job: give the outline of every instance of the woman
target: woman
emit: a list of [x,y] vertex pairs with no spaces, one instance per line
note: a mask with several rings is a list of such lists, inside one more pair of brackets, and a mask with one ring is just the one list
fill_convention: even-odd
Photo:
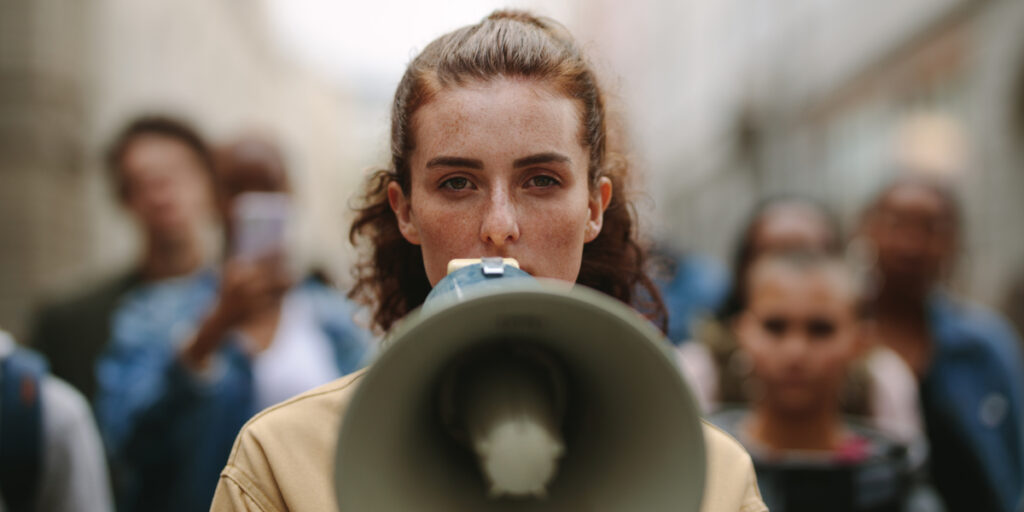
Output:
[[[741,350],[732,329],[738,317],[748,306],[748,281],[750,269],[756,260],[768,254],[806,252],[841,257],[843,250],[843,237],[838,219],[828,208],[813,199],[796,195],[783,195],[767,199],[755,207],[738,241],[733,262],[732,287],[716,319],[704,323],[698,331],[696,343],[684,343],[678,350],[680,363],[705,411],[712,412],[724,405],[740,405],[749,403],[751,363],[747,353]],[[864,353],[852,366],[844,385],[842,404],[844,414],[869,418],[872,425],[894,439],[909,445],[919,445],[921,430],[917,401],[917,386],[909,370],[893,351],[867,344]]]
[[905,175],[885,185],[868,207],[860,229],[875,254],[876,288],[870,300],[877,315],[877,337],[907,363],[919,383],[924,425],[930,448],[928,469],[948,510],[1020,511],[1024,500],[1024,373],[1017,335],[1002,317],[951,293],[942,285],[954,266],[963,223],[959,203],[950,185],[923,176]]
[[768,198],[757,205],[749,216],[737,242],[732,263],[731,287],[715,318],[703,322],[695,332],[697,343],[683,343],[679,349],[680,363],[704,410],[711,413],[722,404],[748,402],[745,383],[750,366],[731,331],[731,325],[739,313],[746,309],[747,275],[751,266],[758,257],[773,252],[802,251],[838,255],[842,249],[842,239],[838,220],[822,205],[807,197],[787,195]]
[[732,287],[718,315],[722,321],[728,321],[746,308],[747,274],[754,261],[764,254],[775,252],[806,251],[839,256],[843,250],[842,230],[839,221],[831,210],[821,203],[808,197],[797,195],[779,195],[764,200],[754,208],[738,242],[733,259],[733,280]]
[[841,401],[845,381],[867,339],[868,323],[863,315],[858,280],[845,262],[834,256],[804,252],[772,252],[757,259],[747,274],[746,307],[738,313],[734,322],[738,343],[751,362],[751,383],[756,385],[749,406],[718,412],[710,419],[736,437],[751,453],[765,501],[776,512],[799,510],[900,510],[931,495],[930,490],[915,479],[906,452],[883,433],[844,416]]
[[[433,285],[444,277],[448,262],[453,258],[491,256],[513,257],[531,275],[585,284],[633,305],[637,288],[658,296],[642,269],[644,255],[635,239],[633,213],[624,190],[626,166],[608,153],[603,99],[595,77],[570,36],[560,26],[525,13],[498,11],[477,24],[454,31],[432,42],[409,66],[396,91],[392,115],[392,168],[378,173],[369,181],[366,203],[350,232],[354,241],[367,241],[372,250],[360,269],[354,295],[373,304],[375,325],[384,332],[422,303]],[[341,415],[359,382],[359,375],[337,381],[261,413],[243,429],[220,480],[213,510],[335,510],[333,485],[333,455]],[[710,427],[705,428],[709,465],[704,510],[763,511],[749,457],[736,442]],[[655,319],[663,317],[663,307],[659,304],[642,308]]]

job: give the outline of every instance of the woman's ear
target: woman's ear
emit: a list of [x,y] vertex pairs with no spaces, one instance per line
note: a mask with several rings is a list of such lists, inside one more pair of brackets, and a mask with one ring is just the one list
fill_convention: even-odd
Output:
[[420,245],[420,240],[418,230],[414,221],[411,209],[411,203],[406,196],[398,182],[393,181],[388,184],[387,194],[390,206],[394,212],[398,222],[399,229],[404,238],[410,243],[416,245]]
[[600,177],[593,191],[588,202],[589,215],[585,230],[585,237],[584,242],[589,242],[595,239],[599,235],[603,225],[603,215],[609,204],[613,193],[613,188],[611,180],[607,177]]

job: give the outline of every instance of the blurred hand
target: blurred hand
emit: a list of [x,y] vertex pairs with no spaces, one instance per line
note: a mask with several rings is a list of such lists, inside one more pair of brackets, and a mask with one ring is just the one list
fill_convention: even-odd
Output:
[[228,262],[225,267],[219,296],[212,315],[215,321],[235,329],[270,309],[277,309],[284,295],[293,283],[283,268],[281,256],[274,254],[254,261],[233,259]]
[[294,283],[286,271],[280,253],[274,253],[256,260],[231,259],[225,264],[219,296],[212,311],[200,327],[195,337],[186,345],[182,355],[183,360],[189,367],[202,368],[211,354],[216,351],[229,332],[236,330],[243,332],[254,346],[254,353],[267,347],[273,339],[280,313],[281,302],[285,294]]

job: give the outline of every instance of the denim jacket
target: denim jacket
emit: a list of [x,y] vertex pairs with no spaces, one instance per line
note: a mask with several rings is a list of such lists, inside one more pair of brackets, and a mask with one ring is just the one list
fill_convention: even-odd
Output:
[[1001,511],[1010,512],[1019,510],[1024,490],[1024,379],[1024,369],[1017,337],[1008,324],[992,313],[981,308],[954,301],[947,296],[937,292],[929,303],[930,324],[935,350],[932,363],[925,378],[930,396],[921,396],[929,403],[965,438],[968,445],[977,456],[981,466],[999,502]]
[[[196,275],[143,287],[125,297],[113,318],[111,342],[97,364],[98,391],[95,400],[96,413],[112,467],[119,510],[208,510],[219,477],[240,427],[256,412],[252,364],[235,340],[225,340],[208,370],[198,374],[178,364],[178,346],[194,332],[217,298],[218,276],[210,270]],[[310,300],[321,329],[333,345],[338,371],[343,375],[362,367],[369,353],[369,335],[351,322],[354,306],[337,293],[309,279],[296,290]]]

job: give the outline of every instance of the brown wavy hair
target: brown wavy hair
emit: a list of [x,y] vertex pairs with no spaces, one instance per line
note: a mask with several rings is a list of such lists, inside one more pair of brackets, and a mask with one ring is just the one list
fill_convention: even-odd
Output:
[[519,11],[498,10],[475,25],[463,27],[434,40],[410,63],[397,87],[392,108],[391,135],[391,167],[376,172],[369,178],[348,237],[357,248],[365,240],[370,249],[354,269],[356,283],[348,296],[374,307],[374,326],[385,332],[409,312],[422,304],[431,288],[424,266],[420,247],[405,240],[399,230],[397,219],[388,202],[387,185],[396,181],[407,196],[410,192],[410,157],[416,146],[413,138],[414,114],[441,91],[473,82],[485,82],[501,78],[524,78],[549,83],[580,105],[581,124],[580,143],[589,150],[588,176],[592,190],[602,176],[611,179],[613,196],[605,212],[600,235],[584,246],[578,283],[601,291],[637,308],[665,331],[667,315],[659,293],[644,271],[645,252],[636,239],[636,214],[627,187],[628,164],[623,156],[608,149],[605,101],[588,62],[566,29],[554,21]]

